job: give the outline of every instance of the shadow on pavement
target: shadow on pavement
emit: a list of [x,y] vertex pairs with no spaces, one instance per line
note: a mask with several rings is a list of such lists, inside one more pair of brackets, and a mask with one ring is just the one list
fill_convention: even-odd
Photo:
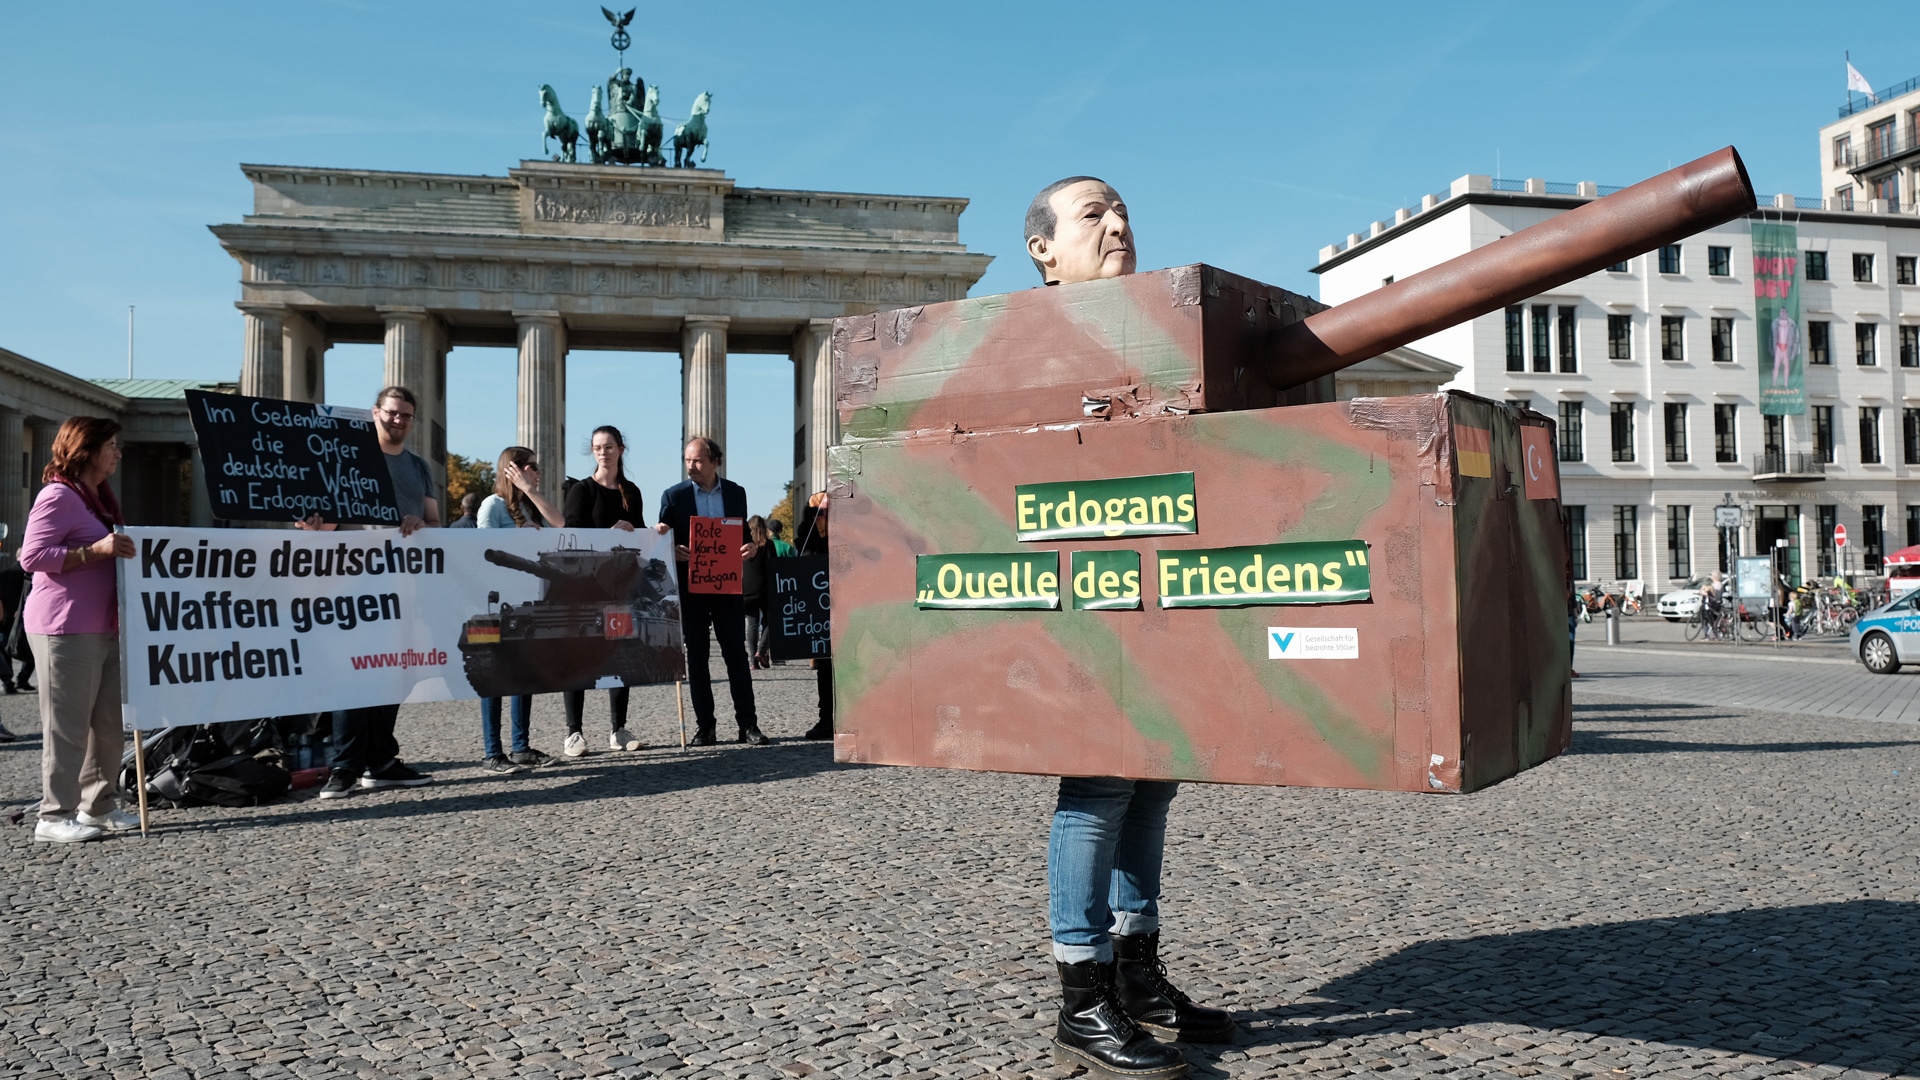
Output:
[[572,761],[563,760],[525,774],[504,777],[478,771],[474,762],[416,762],[435,777],[432,784],[406,792],[358,791],[344,800],[318,800],[316,788],[294,794],[291,798],[253,809],[199,808],[158,818],[158,822],[180,829],[202,825],[275,827],[348,818],[371,820],[551,805],[627,797],[643,797],[724,785],[778,782],[820,773],[873,768],[834,763],[831,743],[794,741],[757,748],[731,746],[690,750],[684,756],[642,757],[603,754]]
[[1920,740],[1822,741],[1757,743],[1715,742],[1696,742],[1632,737],[1636,733],[1584,731],[1576,730],[1569,754],[1699,753],[1734,752],[1783,753],[1830,751],[1920,746]]
[[1318,988],[1315,1001],[1235,1017],[1243,1023],[1272,1020],[1275,1028],[1255,1031],[1256,1040],[1307,1046],[1381,1031],[1442,1032],[1464,1025],[1494,1022],[1599,1035],[1895,1073],[1909,1071],[1920,1057],[1920,904],[1867,900],[1786,908],[1761,909],[1418,943]]

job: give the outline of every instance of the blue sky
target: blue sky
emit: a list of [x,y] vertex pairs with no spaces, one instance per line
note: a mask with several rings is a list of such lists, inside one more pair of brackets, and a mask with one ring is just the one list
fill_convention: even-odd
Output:
[[[1203,261],[1313,295],[1316,250],[1467,172],[1627,184],[1732,142],[1741,149],[1759,191],[1817,194],[1817,131],[1844,101],[1843,52],[1879,87],[1920,75],[1920,28],[1892,15],[1825,18],[1803,3],[1440,4],[757,4],[655,5],[636,16],[628,62],[663,91],[665,113],[680,116],[699,90],[714,92],[712,160],[743,185],[970,197],[962,239],[997,259],[974,295],[1033,286],[1018,227],[1031,191],[1062,174],[1102,174],[1121,188],[1133,211],[1144,268]],[[251,196],[239,162],[503,174],[521,158],[540,156],[538,85],[551,82],[576,117],[614,64],[598,3],[308,2],[301,4],[0,4],[0,345],[86,377],[124,375],[127,305],[138,306],[137,373],[154,377],[236,379],[242,352],[236,267],[205,228],[246,214]],[[570,358],[569,470],[584,472],[586,432],[611,421],[631,435],[630,471],[652,499],[677,476],[678,358],[579,351]],[[777,500],[791,454],[791,366],[781,357],[737,356],[730,361],[728,467],[761,511]],[[450,449],[489,458],[514,439],[514,360],[510,350],[460,349],[451,354]],[[359,405],[379,383],[379,348],[339,345],[329,354],[329,398]]]

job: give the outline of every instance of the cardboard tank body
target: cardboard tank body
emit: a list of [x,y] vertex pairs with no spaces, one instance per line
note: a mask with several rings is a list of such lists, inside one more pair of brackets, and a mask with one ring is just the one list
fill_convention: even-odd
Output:
[[681,677],[684,666],[677,601],[663,560],[643,560],[635,549],[615,547],[608,551],[562,550],[543,552],[536,562],[493,548],[483,554],[490,563],[536,576],[543,582],[541,598],[521,604],[501,604],[497,611],[475,616],[465,623],[460,643],[467,677],[478,696],[491,697],[591,687],[608,676],[630,685],[666,682]]
[[832,352],[843,444],[829,452],[837,759],[1047,774],[1465,792],[1492,784],[1564,751],[1571,737],[1566,543],[1549,418],[1461,393],[1333,402],[1333,372],[1753,211],[1753,188],[1730,147],[1332,308],[1208,266],[1192,266],[836,320]]
[[[836,328],[836,374],[847,435],[832,455],[836,755],[842,760],[1036,773],[1435,791],[1474,790],[1548,759],[1567,747],[1572,722],[1564,592],[1566,552],[1557,499],[1524,497],[1522,426],[1550,432],[1547,418],[1460,394],[1235,409],[1255,392],[1222,376],[1245,367],[1220,362],[1320,305],[1209,267],[1198,266],[840,321]],[[1368,582],[1364,599],[1334,603],[1163,608],[1162,593],[1179,587],[1158,573],[1163,553],[1359,541],[1338,572]],[[1019,541],[1019,485],[1059,484],[1091,491],[1093,482],[1192,474],[1193,533]],[[916,598],[918,557],[989,552],[1056,557],[1057,610],[931,609]],[[1074,610],[1073,552],[1137,553],[1137,610]],[[1355,659],[1269,659],[1270,628],[1357,631]],[[987,427],[973,381],[1020,408],[1017,425]],[[1477,455],[1460,474],[1457,430]],[[1294,399],[1326,393],[1320,382],[1293,391]],[[1062,370],[1091,373],[1079,387]]]

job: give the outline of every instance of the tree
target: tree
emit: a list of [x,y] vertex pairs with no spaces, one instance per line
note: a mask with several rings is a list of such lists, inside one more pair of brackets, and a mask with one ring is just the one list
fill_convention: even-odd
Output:
[[794,510],[793,497],[794,485],[790,482],[787,486],[783,499],[766,515],[769,522],[780,521],[783,529],[782,538],[791,543],[794,539]]
[[448,521],[456,516],[461,501],[467,492],[476,492],[482,498],[493,492],[495,481],[495,470],[492,464],[480,459],[472,459],[450,453],[447,457]]

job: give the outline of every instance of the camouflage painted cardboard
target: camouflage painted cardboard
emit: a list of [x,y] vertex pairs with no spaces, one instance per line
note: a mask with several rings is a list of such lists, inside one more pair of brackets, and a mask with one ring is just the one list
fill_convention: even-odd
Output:
[[1281,395],[1268,386],[1257,361],[1279,329],[1326,307],[1310,298],[1199,264],[1115,278],[836,319],[833,343],[836,393],[844,442],[930,431],[969,431],[1035,424],[1226,411],[1333,400],[1331,375]]
[[[1434,395],[1196,415],[1160,414],[1031,426],[1066,400],[1052,390],[1073,385],[1064,368],[1028,380],[1039,405],[989,392],[986,401],[944,401],[969,375],[965,366],[881,362],[865,403],[886,402],[904,435],[873,437],[834,449],[833,623],[839,760],[1034,773],[1407,790],[1473,791],[1554,756],[1568,745],[1571,715],[1564,591],[1565,551],[1557,498],[1527,498],[1520,481],[1521,425],[1546,428],[1547,418],[1464,395]],[[1276,544],[1362,542],[1367,598],[1346,603],[1190,608],[1162,606],[1162,554]],[[1200,529],[1192,534],[1017,541],[1017,486],[1192,472]],[[920,556],[993,552],[1029,557],[1058,551],[1060,602],[1044,610],[935,610],[915,602]],[[1138,605],[1074,605],[1073,568],[1098,561],[1122,569],[1138,553]],[[1107,335],[1118,353],[1099,373],[1123,369],[1129,356],[1175,356],[1159,327]],[[918,353],[972,356],[983,346],[946,347],[909,326],[905,339]],[[1169,362],[1145,371],[1146,401],[1180,380]],[[1004,404],[1027,426],[981,430]],[[965,319],[927,309],[948,328],[979,334]],[[1280,641],[1323,650],[1309,659],[1284,654]],[[1462,475],[1455,431],[1465,432],[1469,475]],[[936,414],[967,431],[927,432]],[[1019,305],[997,296],[1003,314]],[[1136,303],[1141,292],[1110,293]]]

